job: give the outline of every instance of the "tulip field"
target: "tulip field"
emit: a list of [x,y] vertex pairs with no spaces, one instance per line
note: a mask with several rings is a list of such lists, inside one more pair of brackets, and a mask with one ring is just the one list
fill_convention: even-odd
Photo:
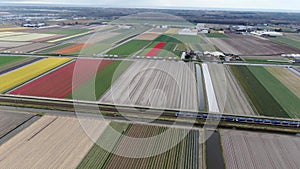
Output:
[[27,66],[25,66],[10,72],[0,76],[0,93],[1,93],[5,92],[30,80],[57,67],[72,60],[73,59],[65,58],[47,58],[31,64]]
[[150,51],[145,55],[147,56],[155,56],[163,49],[166,44],[166,42],[161,42],[159,43]]
[[[10,94],[23,95],[34,96],[47,97],[62,98],[67,96],[75,89],[87,81],[93,78],[98,72],[102,70],[114,61],[108,60],[99,60],[83,59],[79,59],[51,73],[41,77],[17,89],[10,92]],[[73,75],[74,71],[77,73],[79,73],[75,75],[81,78],[74,78],[73,82]],[[93,69],[94,67],[98,67],[95,72]]]

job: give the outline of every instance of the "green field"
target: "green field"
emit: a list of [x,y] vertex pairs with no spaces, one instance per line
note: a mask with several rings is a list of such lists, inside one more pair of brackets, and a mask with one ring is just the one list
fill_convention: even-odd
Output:
[[0,67],[4,66],[11,63],[21,60],[26,59],[26,57],[16,56],[0,56]]
[[132,40],[128,42],[107,52],[107,54],[112,55],[116,55],[124,57],[130,56],[132,54],[140,50],[152,41],[142,40]]
[[138,55],[142,56],[146,56],[146,54],[152,50],[159,42],[152,42],[149,46],[140,53]]
[[53,34],[63,34],[70,35],[74,35],[87,32],[91,30],[85,29],[62,29],[64,30],[60,30],[48,32],[46,33]]
[[[120,138],[119,136],[111,134],[112,133],[108,131],[110,130],[105,130],[99,138],[97,142],[98,144],[94,144],[90,151],[89,152],[82,161],[77,168],[80,169],[99,168],[105,168],[105,166],[109,161],[109,159],[111,155],[112,154],[101,147],[99,145],[104,145],[105,145],[112,151],[113,151],[115,146],[119,140]],[[129,124],[125,123],[123,123],[111,122],[110,125],[112,128],[121,133],[125,134]],[[124,131],[125,131],[125,132],[121,132]]]
[[162,35],[158,37],[153,41],[162,42],[167,42],[170,43],[168,42],[177,43],[183,43],[181,41],[169,35]]
[[[106,144],[106,148],[110,150],[109,152],[95,144],[77,168],[81,169],[96,168],[117,168],[124,169],[141,168],[142,165],[143,168],[160,169],[172,169],[176,168],[181,169],[194,169],[198,168],[199,160],[199,131],[188,131],[188,130],[154,126],[148,126],[140,124],[129,124],[113,122],[110,125],[116,130],[123,134],[121,136],[117,135],[106,129],[97,142],[100,145]],[[125,135],[131,138],[147,138],[155,136],[167,130],[170,133],[162,138],[153,140],[155,145],[158,145],[154,147],[150,145],[141,147],[142,149],[137,150],[131,149],[126,151],[131,154],[138,151],[149,152],[153,153],[156,156],[152,156],[144,158],[134,158],[119,156],[113,153],[120,149],[124,150],[128,147],[125,146],[134,147],[134,143],[128,142],[124,139],[124,135]],[[176,145],[165,152],[159,153],[161,148],[165,148],[166,145]],[[184,136],[186,136],[177,144],[176,140]],[[151,146],[151,149],[148,148]]]
[[209,33],[204,35],[209,38],[228,38],[230,37],[225,34],[221,33]]
[[[188,48],[195,51],[203,51],[202,47],[201,46],[202,44],[206,44],[206,42],[199,36],[183,35],[179,35],[173,34],[171,35],[162,35],[155,39],[154,41],[161,42],[167,42],[169,43],[165,46],[164,50],[166,50],[178,56],[181,56],[181,52],[187,49]],[[176,50],[174,50],[175,48],[176,46]]]
[[201,37],[200,36],[192,35],[181,35],[174,34],[170,35],[167,35],[178,40],[182,43],[189,44],[187,43],[194,44],[205,43]]
[[[157,55],[157,56],[166,58],[171,57],[181,56],[181,51],[185,50],[186,48],[185,44],[179,43],[168,42],[164,47]],[[146,54],[152,50],[159,42],[157,41],[155,41],[140,53],[137,55],[142,56],[146,56]]]
[[67,43],[65,44],[64,44],[53,47],[40,51],[37,53],[41,53],[45,54],[50,53],[54,51],[62,49],[68,47],[75,44],[71,43]]
[[176,48],[180,45],[184,45],[183,44],[173,43],[167,43],[163,49],[158,55],[158,56],[165,57],[170,57],[181,56],[181,51],[178,49]]
[[[67,98],[72,99],[74,94],[75,94],[76,98],[73,99],[95,101],[99,99],[111,86],[116,79],[133,63],[129,61],[115,61],[109,65],[104,69],[99,72],[94,78],[88,81],[73,91],[73,93],[68,96],[67,97]],[[116,73],[115,73],[117,68],[118,68],[118,72]],[[94,90],[93,86],[94,87],[96,88]]]
[[272,38],[273,41],[288,45],[288,46],[293,47],[300,50],[300,42],[298,41],[293,40],[288,38],[289,37],[275,37],[277,38]]
[[[252,73],[248,68],[247,66],[230,66],[231,70],[241,86],[248,97],[248,98],[254,109],[255,110],[256,110],[258,114],[266,116],[279,117],[283,117],[288,118],[289,116],[282,106],[280,105],[268,91]],[[276,84],[268,84],[271,85],[278,85]]]
[[190,49],[194,51],[203,51],[203,49],[201,45],[199,44],[187,44]]
[[[181,56],[181,52],[185,50],[186,49],[188,44],[184,42],[190,41],[188,40],[190,39],[192,43],[197,42],[202,42],[201,38],[196,36],[193,37],[192,35],[191,37],[184,35],[161,35],[155,39],[153,45],[149,46],[153,48],[157,43],[158,42],[167,42],[167,43],[163,49],[158,55],[159,56],[164,57],[168,57]],[[144,54],[146,54],[146,52],[141,53]]]
[[283,108],[288,114],[290,117],[295,118],[299,118],[300,116],[300,99],[294,94],[276,78],[263,67],[259,67],[249,66],[248,69],[253,73],[256,78],[268,91]]

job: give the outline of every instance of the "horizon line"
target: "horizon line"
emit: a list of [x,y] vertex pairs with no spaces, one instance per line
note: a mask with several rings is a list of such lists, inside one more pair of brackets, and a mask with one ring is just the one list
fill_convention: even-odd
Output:
[[159,9],[178,10],[199,10],[206,11],[204,10],[211,11],[209,10],[224,11],[244,12],[265,12],[284,13],[300,13],[300,10],[286,9],[265,9],[245,8],[229,8],[209,7],[184,7],[164,6],[152,6],[146,7],[142,6],[138,6],[124,7],[120,5],[96,5],[70,4],[56,4],[46,3],[42,4],[36,3],[18,3],[4,2],[0,2],[0,6],[32,6],[49,7],[53,6],[58,7],[71,7],[100,8],[121,8],[128,9],[132,8],[137,9]]

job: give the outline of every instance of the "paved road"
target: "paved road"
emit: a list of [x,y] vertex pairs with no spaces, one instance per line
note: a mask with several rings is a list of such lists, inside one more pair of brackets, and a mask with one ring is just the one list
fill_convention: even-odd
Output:
[[[143,58],[136,58],[132,57],[124,58],[120,58],[116,57],[106,58],[98,56],[99,57],[87,56],[79,56],[82,57],[85,59],[106,59],[130,61],[141,60],[161,60],[168,61],[168,59],[162,58],[162,59],[150,57],[148,59],[147,57]],[[222,64],[229,65],[234,65],[259,66],[275,66],[284,67],[293,66],[297,66],[299,65],[287,64],[281,64],[267,63],[269,64],[263,63],[252,63],[238,62],[240,63],[232,62],[225,62]],[[0,56],[16,56],[35,57],[49,57],[49,56],[41,55],[23,54],[0,54]],[[62,57],[73,58],[77,58],[79,57],[75,55],[73,55],[68,56],[50,56],[52,57]],[[204,63],[208,63],[219,64],[221,63],[214,61],[204,61]],[[182,61],[179,59],[180,60],[175,60],[173,59],[169,61]]]

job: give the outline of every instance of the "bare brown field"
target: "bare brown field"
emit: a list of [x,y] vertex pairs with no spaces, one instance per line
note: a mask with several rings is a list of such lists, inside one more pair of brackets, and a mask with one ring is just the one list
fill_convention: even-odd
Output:
[[32,114],[18,113],[10,112],[0,111],[0,138],[1,138],[9,132],[14,129],[18,126],[22,124],[23,122],[27,120],[33,116]]
[[300,159],[299,161],[300,151],[300,142],[299,137],[293,136],[275,134],[252,132],[245,131],[227,130],[220,130],[221,137],[221,141],[223,146],[223,151],[226,167],[232,169],[267,169],[265,168],[274,169],[298,169],[300,165]]
[[215,45],[221,50],[226,53],[232,53],[240,55],[247,55],[251,56],[260,55],[279,55],[283,53],[299,53],[300,51],[300,50],[290,47],[286,45],[280,44],[275,43],[267,39],[258,38],[253,36],[246,36],[242,35],[232,34],[231,33],[230,38],[211,38],[211,42]]
[[32,43],[34,44],[30,44],[14,48],[6,49],[9,50],[11,52],[26,53],[41,49],[52,46],[55,44],[45,43]]
[[0,48],[10,48],[17,47],[25,45],[31,44],[31,42],[8,42],[0,41]]
[[[5,143],[0,148],[0,168],[76,168],[77,166],[85,156],[93,145],[93,141],[89,138],[83,130],[77,118],[65,117],[45,116]],[[107,125],[104,123],[103,125],[93,129],[94,132],[100,135]],[[95,120],[87,120],[87,122],[94,123]]]
[[134,105],[149,107],[173,109],[192,111],[197,111],[198,109],[197,93],[194,64],[190,63],[184,63],[157,61],[138,61],[133,63],[129,69],[113,84],[111,88],[100,100],[100,102],[107,103],[113,103],[123,105],[136,106]]
[[235,79],[231,73],[227,68],[226,66],[218,64],[208,64],[214,88],[220,111],[227,114],[251,115],[255,115],[255,114],[240,87]]
[[266,67],[267,70],[273,75],[283,84],[291,91],[300,99],[300,76],[299,76],[292,72],[287,68],[283,67]]
[[154,33],[146,32],[148,33],[144,33],[136,37],[135,39],[140,40],[153,40],[157,38],[160,34],[161,33]]

